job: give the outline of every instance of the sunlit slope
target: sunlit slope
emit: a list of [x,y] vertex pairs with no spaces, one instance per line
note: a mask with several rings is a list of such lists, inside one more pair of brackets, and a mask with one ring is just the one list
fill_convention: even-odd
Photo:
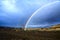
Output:
[[56,24],[58,25],[53,25],[52,27],[46,28],[27,28],[27,30],[34,30],[45,31],[55,31],[60,30],[60,24]]

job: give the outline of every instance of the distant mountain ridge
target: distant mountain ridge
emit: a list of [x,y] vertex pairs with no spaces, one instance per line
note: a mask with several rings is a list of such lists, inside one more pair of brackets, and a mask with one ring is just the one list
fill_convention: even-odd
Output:
[[1,26],[0,25],[0,29],[3,28],[13,28],[13,27]]

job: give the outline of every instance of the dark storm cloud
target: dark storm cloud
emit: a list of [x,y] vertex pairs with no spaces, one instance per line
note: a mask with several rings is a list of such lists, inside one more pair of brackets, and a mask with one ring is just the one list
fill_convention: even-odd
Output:
[[56,1],[58,0],[48,0],[50,1],[46,0],[0,0],[0,26],[9,26],[13,27],[11,26],[18,27],[25,25],[27,21],[32,14],[34,12],[39,8],[44,5],[51,2]]
[[[60,1],[57,2],[43,8],[41,10],[37,10],[39,11],[34,15],[33,13],[34,17],[33,15],[31,19],[28,24],[28,25],[42,25],[40,27],[48,27],[46,26],[50,27],[51,25],[60,24]],[[43,26],[43,25],[44,25],[45,26]],[[37,27],[38,26],[36,26],[36,27]]]

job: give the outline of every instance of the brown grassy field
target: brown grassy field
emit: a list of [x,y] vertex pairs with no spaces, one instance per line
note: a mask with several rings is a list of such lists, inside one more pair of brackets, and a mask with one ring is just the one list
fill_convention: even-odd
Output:
[[0,40],[60,40],[60,31],[41,31],[33,30],[27,31],[29,30],[25,31],[20,29],[13,30],[15,29],[8,28],[10,29],[6,28],[0,28]]

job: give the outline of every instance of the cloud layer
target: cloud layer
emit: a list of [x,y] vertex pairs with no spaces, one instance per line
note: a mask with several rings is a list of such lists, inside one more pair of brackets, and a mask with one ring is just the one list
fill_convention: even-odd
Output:
[[20,27],[25,26],[25,25],[27,21],[30,17],[36,10],[44,5],[54,1],[58,1],[56,0],[0,0],[0,26],[5,26],[16,27]]

